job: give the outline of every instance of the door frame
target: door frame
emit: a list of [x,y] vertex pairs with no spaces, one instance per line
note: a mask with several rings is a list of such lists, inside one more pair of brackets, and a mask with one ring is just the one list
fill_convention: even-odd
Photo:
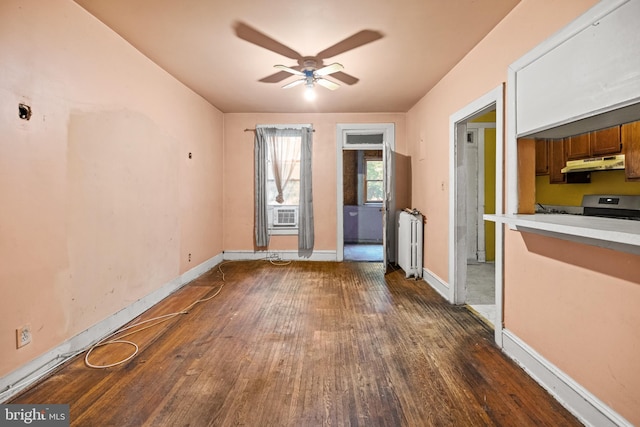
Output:
[[[386,202],[387,207],[383,213],[384,222],[383,227],[384,257],[386,261],[389,250],[388,246],[395,242],[395,231],[392,226],[396,222],[392,217],[395,212],[395,174],[393,170],[393,159],[386,154],[395,152],[395,123],[339,123],[336,127],[336,137],[337,203],[337,215],[336,220],[337,226],[336,261],[344,261],[344,201],[343,178],[343,150],[382,150],[385,173],[385,190],[390,189],[384,193],[390,195],[390,199]],[[382,146],[375,144],[360,144],[348,145],[346,135],[364,135],[366,134],[383,134],[383,142]],[[395,259],[395,246],[391,246],[392,251]],[[385,172],[391,170],[390,175]]]
[[[503,151],[504,129],[503,123],[504,107],[504,86],[502,84],[493,90],[482,96],[450,116],[450,142],[449,177],[450,183],[449,206],[449,301],[455,304],[464,304],[466,297],[467,259],[466,254],[466,168],[464,154],[464,146],[466,139],[467,121],[472,118],[496,109],[496,200],[495,213],[500,216],[503,212],[503,161],[504,155]],[[496,316],[493,320],[495,340],[498,346],[502,347],[503,314],[503,294],[504,290],[503,275],[503,224],[496,224],[495,235],[495,294]]]

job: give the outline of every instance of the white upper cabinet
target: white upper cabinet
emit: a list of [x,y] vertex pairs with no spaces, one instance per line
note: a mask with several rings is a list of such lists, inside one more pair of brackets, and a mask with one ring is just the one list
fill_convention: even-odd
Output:
[[515,74],[516,132],[518,136],[537,134],[547,130],[546,137],[559,137],[609,126],[615,124],[640,118],[640,15],[640,0],[605,0],[595,6],[567,27],[515,63],[510,68],[511,77]]

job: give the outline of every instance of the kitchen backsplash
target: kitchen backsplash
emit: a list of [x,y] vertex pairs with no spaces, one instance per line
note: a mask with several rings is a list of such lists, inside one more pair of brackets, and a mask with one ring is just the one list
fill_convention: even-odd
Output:
[[582,202],[582,196],[585,194],[609,194],[632,195],[640,195],[640,182],[629,182],[625,181],[625,177],[624,170],[616,170],[612,171],[599,171],[591,173],[591,183],[585,184],[549,184],[549,176],[544,175],[536,177],[536,202],[545,205],[577,206],[581,206]]

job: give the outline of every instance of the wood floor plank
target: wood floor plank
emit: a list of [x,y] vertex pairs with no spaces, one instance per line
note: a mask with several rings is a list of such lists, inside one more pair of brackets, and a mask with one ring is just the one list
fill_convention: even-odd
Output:
[[[386,274],[380,263],[294,262],[283,267],[263,261],[224,262],[224,286],[218,297],[190,308],[189,313],[131,337],[140,345],[140,354],[123,365],[101,370],[85,367],[81,356],[14,399],[11,403],[70,403],[73,426],[323,426],[576,426],[581,424],[493,344],[493,331],[462,307],[451,306],[424,282],[405,278],[402,270]],[[214,269],[161,302],[138,320],[178,310],[213,292],[223,283],[221,271]],[[129,350],[113,346],[102,349],[99,360],[116,360]]]

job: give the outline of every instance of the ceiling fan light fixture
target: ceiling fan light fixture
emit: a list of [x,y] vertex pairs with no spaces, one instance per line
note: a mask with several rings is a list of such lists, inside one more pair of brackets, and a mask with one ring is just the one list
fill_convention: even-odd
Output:
[[316,96],[315,90],[313,85],[307,85],[304,92],[304,97],[307,101],[311,101],[315,100]]

